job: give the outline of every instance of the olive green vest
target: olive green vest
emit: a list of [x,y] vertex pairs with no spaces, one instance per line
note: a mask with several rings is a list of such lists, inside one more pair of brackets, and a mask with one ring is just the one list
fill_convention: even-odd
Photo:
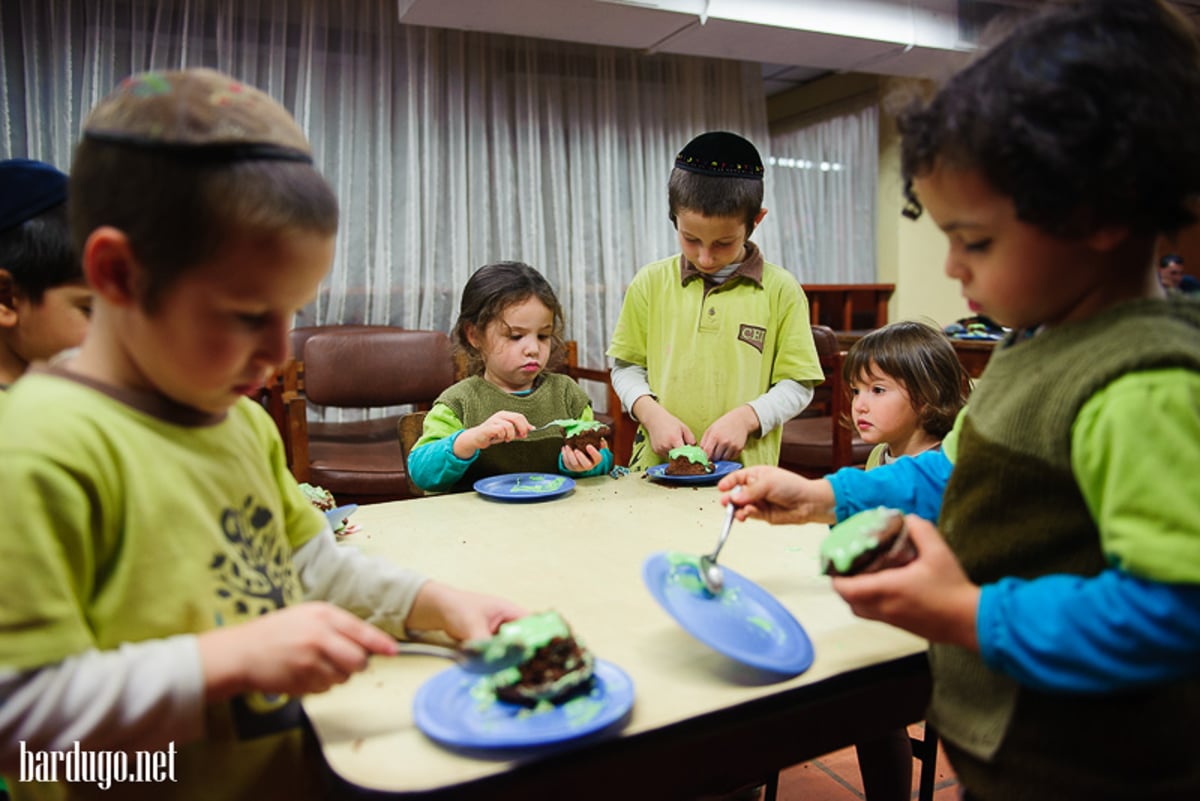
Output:
[[[567,376],[555,373],[545,373],[530,395],[514,395],[506,392],[478,376],[461,381],[448,389],[436,401],[450,407],[466,429],[478,425],[499,411],[520,411],[533,426],[540,426],[557,419],[578,419],[590,405],[589,397],[574,380]],[[531,433],[526,439],[495,445],[480,451],[478,457],[470,466],[457,488],[469,489],[478,478],[517,472],[557,472],[559,455],[564,442],[561,428],[551,428]]]
[[[1130,372],[1182,366],[1200,372],[1200,303],[1140,301],[1124,304],[1085,321],[1055,328],[1023,341],[1010,340],[996,350],[974,392],[961,429],[955,466],[944,496],[939,528],[974,583],[986,584],[1007,576],[1028,578],[1057,573],[1093,576],[1107,567],[1095,523],[1074,480],[1071,465],[1072,426],[1082,406],[1109,383]],[[966,786],[981,799],[1016,799],[1031,787],[1040,788],[1031,797],[1050,799],[1157,798],[1200,798],[1200,678],[1121,694],[1093,695],[1049,694],[1018,686],[1011,678],[987,669],[979,655],[955,646],[933,645],[929,653],[935,683],[928,720],[941,732],[955,768]]]

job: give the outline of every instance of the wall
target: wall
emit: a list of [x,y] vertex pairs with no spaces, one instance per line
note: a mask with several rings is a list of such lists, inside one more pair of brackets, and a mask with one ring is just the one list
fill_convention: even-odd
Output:
[[[942,266],[946,250],[946,239],[926,215],[914,222],[902,217],[900,211],[904,204],[899,176],[899,141],[890,116],[881,107],[880,128],[879,186],[877,201],[877,269],[879,282],[897,285],[889,306],[889,319],[926,319],[941,326],[970,314],[956,282],[944,277]],[[807,118],[815,120],[838,111],[838,105],[866,93],[872,93],[877,100],[899,85],[874,75],[842,74],[828,76],[768,98],[767,109],[769,126],[793,126]]]
[[[961,296],[959,284],[945,276],[943,266],[948,246],[946,238],[926,214],[915,221],[901,216],[904,200],[900,175],[900,142],[891,116],[880,113],[880,132],[879,185],[877,201],[877,264],[880,283],[895,283],[896,289],[889,306],[889,320],[926,318],[941,326],[972,314]],[[883,86],[884,93],[892,87]]]

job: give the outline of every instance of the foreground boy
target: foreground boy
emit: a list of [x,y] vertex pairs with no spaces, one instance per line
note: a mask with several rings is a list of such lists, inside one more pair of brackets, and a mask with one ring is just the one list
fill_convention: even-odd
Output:
[[[12,390],[0,419],[0,505],[15,524],[0,532],[0,666],[0,770],[12,779],[20,772],[20,749],[110,751],[178,749],[174,783],[121,784],[111,798],[307,798],[316,793],[316,755],[306,754],[297,695],[326,689],[365,667],[371,654],[389,654],[406,629],[441,630],[458,639],[485,636],[523,611],[504,601],[464,592],[337,547],[325,519],[309,505],[286,468],[281,442],[267,414],[245,397],[285,359],[292,315],[312,298],[332,259],[338,204],[312,163],[308,142],[287,112],[267,95],[210,70],[134,75],[91,112],[72,168],[69,217],[87,278],[97,294],[94,322],[79,355],[59,367],[29,374]],[[10,782],[18,800],[55,788],[70,798],[111,797],[93,783],[50,788]]]

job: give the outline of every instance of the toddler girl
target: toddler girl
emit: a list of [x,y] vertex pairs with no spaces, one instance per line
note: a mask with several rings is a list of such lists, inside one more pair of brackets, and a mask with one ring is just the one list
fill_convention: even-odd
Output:
[[540,428],[557,419],[594,420],[590,399],[571,377],[545,370],[562,358],[563,311],[550,284],[534,268],[520,262],[499,262],[484,266],[471,277],[464,289],[454,335],[457,346],[468,355],[472,375],[444,391],[424,420],[423,431],[408,460],[410,480],[426,491],[469,489],[476,480],[493,475],[522,471],[559,472],[574,476],[604,475],[612,468],[613,456],[606,443],[580,450],[564,446],[560,427]]
[[867,470],[905,455],[913,456],[940,446],[941,441],[951,429],[958,413],[965,404],[970,380],[948,339],[933,327],[917,322],[901,321],[870,332],[850,348],[842,371],[852,393],[851,413],[854,425],[864,442],[876,444],[868,459]]
[[[867,469],[938,448],[965,404],[971,380],[946,335],[929,325],[912,321],[899,321],[870,332],[852,345],[843,366],[843,375],[852,392],[851,414],[855,427],[865,443],[877,443],[867,460]],[[912,751],[907,730],[900,728],[875,739],[856,744],[865,797],[870,801],[909,798],[911,783]],[[936,736],[928,729],[926,737]]]

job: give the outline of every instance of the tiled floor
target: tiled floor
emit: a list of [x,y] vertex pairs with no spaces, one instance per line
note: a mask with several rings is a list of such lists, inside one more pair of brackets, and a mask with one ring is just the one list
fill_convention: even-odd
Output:
[[[780,774],[777,801],[862,801],[864,797],[855,749],[850,747],[787,769]],[[939,745],[933,801],[957,801],[959,788],[957,780]],[[914,761],[912,798],[916,799],[921,763]],[[924,729],[923,722],[909,727],[910,736],[922,738]]]

